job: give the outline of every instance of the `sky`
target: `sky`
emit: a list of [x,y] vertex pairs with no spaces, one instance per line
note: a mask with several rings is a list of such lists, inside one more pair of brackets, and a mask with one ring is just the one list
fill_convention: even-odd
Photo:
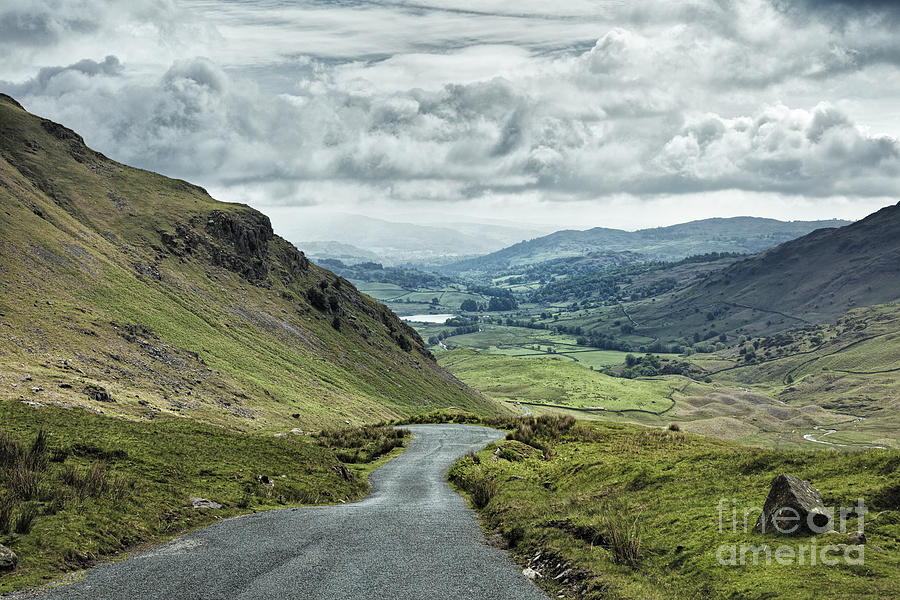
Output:
[[900,2],[871,0],[651,1],[343,0],[0,0],[0,87],[31,111],[76,129],[91,146],[116,160],[201,184],[220,200],[247,203],[271,215],[276,231],[288,233],[316,214],[347,213],[414,222],[490,221],[551,228],[604,226],[636,229],[716,216],[752,215],[785,219],[859,218],[897,200],[900,179]]

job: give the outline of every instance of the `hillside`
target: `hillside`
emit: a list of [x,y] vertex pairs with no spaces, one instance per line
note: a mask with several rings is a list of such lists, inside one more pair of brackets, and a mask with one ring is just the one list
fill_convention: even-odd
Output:
[[513,245],[488,255],[455,263],[445,268],[449,271],[458,272],[499,271],[566,257],[585,256],[594,253],[637,253],[647,260],[678,260],[689,256],[713,252],[756,253],[821,228],[831,228],[849,224],[845,221],[799,221],[789,222],[753,217],[703,219],[667,227],[640,230],[632,232],[599,227],[582,231],[566,230]]
[[677,337],[691,331],[712,328],[719,332],[739,332],[754,335],[791,328],[799,325],[834,320],[852,308],[891,302],[900,298],[900,204],[884,208],[853,224],[835,229],[822,229],[776,247],[711,274],[702,281],[649,302],[634,303],[628,306],[629,315],[640,324],[639,330],[664,337]]
[[381,304],[358,292],[349,282],[313,264],[287,241],[274,234],[268,217],[246,206],[218,202],[197,186],[119,164],[86,147],[79,135],[60,125],[29,114],[11,98],[0,95],[0,283],[0,398],[14,398],[37,404],[77,405],[107,414],[146,419],[173,413],[239,428],[282,430],[402,416],[451,405],[481,412],[491,412],[494,407],[438,366],[415,332]]

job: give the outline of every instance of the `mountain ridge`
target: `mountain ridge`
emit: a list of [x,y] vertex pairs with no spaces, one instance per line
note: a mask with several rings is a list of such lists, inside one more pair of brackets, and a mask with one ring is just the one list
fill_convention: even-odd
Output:
[[[890,303],[900,298],[900,203],[887,206],[845,227],[820,229],[736,262],[722,270],[711,273],[702,281],[677,291],[668,298],[658,298],[653,307],[643,301],[628,308],[632,316],[649,330],[670,331],[676,321],[679,327],[699,326],[706,320],[720,332],[738,330],[754,333],[768,332],[804,324],[830,321],[838,318],[854,307]],[[698,307],[704,315],[697,316]]]
[[583,230],[561,230],[548,235],[521,242],[487,255],[447,265],[443,270],[457,272],[513,269],[518,266],[563,257],[582,256],[598,252],[635,252],[644,256],[649,260],[678,260],[691,255],[719,252],[755,253],[823,227],[833,227],[849,224],[849,221],[834,220],[816,221],[781,221],[767,218],[742,216],[738,217],[704,219],[668,226],[630,231],[600,227]]

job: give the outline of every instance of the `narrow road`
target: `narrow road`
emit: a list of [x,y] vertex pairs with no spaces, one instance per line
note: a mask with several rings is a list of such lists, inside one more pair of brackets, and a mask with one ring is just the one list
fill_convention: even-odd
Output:
[[485,545],[476,517],[445,481],[445,472],[456,459],[504,436],[502,432],[482,427],[458,425],[423,425],[410,427],[415,436],[404,453],[371,475],[372,493],[360,502],[337,506],[296,508],[254,514],[224,521],[175,540],[163,546],[92,570],[83,581],[38,594],[38,598],[78,600],[133,599],[197,600],[282,599],[325,600],[379,599],[392,600],[539,600],[548,598],[524,578],[505,552]]

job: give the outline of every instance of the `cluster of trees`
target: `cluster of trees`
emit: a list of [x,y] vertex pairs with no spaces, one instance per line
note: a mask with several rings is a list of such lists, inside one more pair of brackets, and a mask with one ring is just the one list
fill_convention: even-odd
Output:
[[496,312],[516,310],[518,307],[518,303],[511,292],[505,289],[487,286],[471,286],[468,290],[472,293],[488,297],[488,304],[482,304],[478,303],[473,299],[466,299],[461,303],[460,310],[464,312]]
[[629,351],[633,349],[629,343],[615,338],[605,333],[589,333],[591,334],[581,336],[576,339],[577,344],[581,346],[586,346],[601,349],[608,350]]
[[626,355],[625,366],[621,371],[620,376],[625,378],[646,377],[671,374],[678,374],[687,376],[691,376],[693,368],[689,362],[665,360],[652,353],[648,353],[642,356],[636,356],[632,354]]

